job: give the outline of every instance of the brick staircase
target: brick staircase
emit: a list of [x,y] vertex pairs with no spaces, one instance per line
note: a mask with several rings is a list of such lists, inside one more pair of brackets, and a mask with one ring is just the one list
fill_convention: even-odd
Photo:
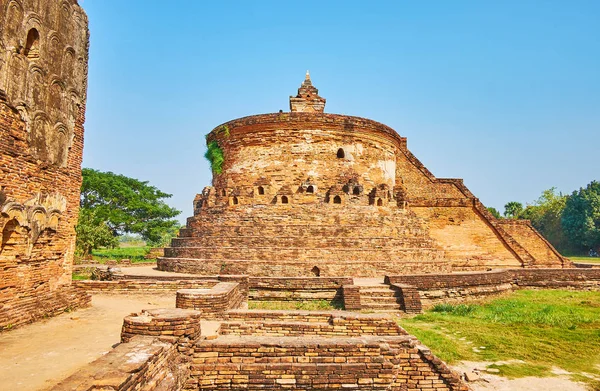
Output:
[[389,285],[382,283],[378,284],[373,284],[364,286],[360,286],[360,302],[362,309],[369,310],[387,312],[396,312],[402,310],[401,305],[402,301],[397,292]]

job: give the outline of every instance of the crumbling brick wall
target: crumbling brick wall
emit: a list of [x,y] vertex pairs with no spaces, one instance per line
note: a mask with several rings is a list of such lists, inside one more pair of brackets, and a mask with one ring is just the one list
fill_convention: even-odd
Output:
[[32,1],[0,0],[0,287],[0,329],[22,324],[69,308],[89,303],[89,297],[70,287],[80,189],[87,76],[88,45],[89,39],[87,17],[76,0],[57,1],[51,0]]

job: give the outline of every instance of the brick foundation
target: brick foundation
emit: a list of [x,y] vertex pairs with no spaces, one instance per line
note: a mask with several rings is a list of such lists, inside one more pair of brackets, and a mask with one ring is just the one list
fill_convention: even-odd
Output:
[[185,289],[177,291],[176,300],[176,308],[199,310],[202,318],[207,319],[218,317],[222,317],[225,312],[229,310],[241,307],[247,300],[247,296],[240,289],[238,283],[232,282],[221,282],[209,289]]
[[62,381],[52,388],[51,391],[94,390],[129,391],[172,391],[181,390],[190,373],[190,359],[186,356],[179,354],[176,345],[161,341],[157,338],[141,336],[134,336],[126,343],[122,343],[105,355],[81,369],[77,373]]

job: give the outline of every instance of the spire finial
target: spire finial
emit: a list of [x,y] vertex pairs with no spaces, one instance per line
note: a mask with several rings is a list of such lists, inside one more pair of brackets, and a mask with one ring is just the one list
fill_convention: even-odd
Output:
[[308,69],[306,72],[305,80],[310,80],[310,76],[309,71]]

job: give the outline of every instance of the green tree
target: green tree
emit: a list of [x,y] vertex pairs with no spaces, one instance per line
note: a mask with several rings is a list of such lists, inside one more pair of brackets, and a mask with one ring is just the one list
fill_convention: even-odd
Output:
[[519,218],[519,216],[523,210],[523,206],[520,202],[512,201],[507,203],[504,207],[505,208],[504,215],[505,217],[515,219]]
[[172,219],[181,213],[165,203],[163,200],[172,196],[143,181],[110,172],[102,172],[87,168],[82,170],[83,179],[80,204],[82,210],[92,212],[93,222],[100,224],[105,223],[115,237],[123,233],[138,234],[146,241],[159,241],[163,235],[179,225],[178,221]]
[[101,247],[108,247],[113,248],[118,246],[119,242],[105,222],[97,220],[93,210],[85,209],[81,209],[78,218],[78,223],[76,227],[76,247],[78,255],[84,259],[88,258],[91,254],[92,250]]
[[578,191],[573,192],[566,202],[561,221],[565,234],[577,250],[583,251],[600,248],[600,182],[592,181],[586,188],[582,188]]
[[494,217],[498,219],[502,218],[501,214],[500,213],[496,208],[492,207],[487,207],[487,209]]
[[566,251],[570,249],[569,243],[564,233],[561,221],[563,211],[565,207],[568,196],[561,194],[554,188],[543,191],[541,196],[531,205],[527,205],[525,209],[517,217],[530,220],[533,226],[550,242],[558,249],[562,251]]

